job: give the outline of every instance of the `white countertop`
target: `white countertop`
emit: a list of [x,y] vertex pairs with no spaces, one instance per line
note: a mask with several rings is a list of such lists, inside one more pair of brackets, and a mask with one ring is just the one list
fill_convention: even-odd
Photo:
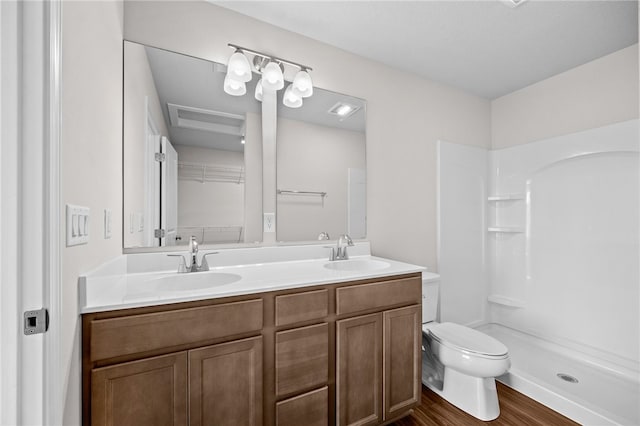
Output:
[[[127,272],[143,268],[126,266],[126,260],[118,259],[85,276],[80,277],[80,313],[89,313],[217,298],[320,285],[419,272],[426,271],[424,267],[372,256],[366,254],[357,256],[351,256],[350,260],[330,262],[326,259],[312,259],[273,261],[262,263],[250,263],[213,267],[210,271],[179,274],[174,270]],[[375,264],[380,269],[370,269],[349,271],[329,269],[324,265],[337,262],[354,262],[352,261]],[[236,281],[227,284],[223,283],[205,288],[185,290],[180,283],[199,283],[215,276],[220,277],[233,277]],[[359,252],[368,251],[368,242],[365,250]],[[156,256],[167,257],[162,253]],[[166,288],[170,282],[170,291]],[[164,287],[157,285],[163,283]]]

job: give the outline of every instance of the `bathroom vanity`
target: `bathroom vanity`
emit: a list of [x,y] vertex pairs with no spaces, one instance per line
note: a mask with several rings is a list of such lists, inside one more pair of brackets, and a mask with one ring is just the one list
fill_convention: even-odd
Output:
[[[190,296],[191,300],[173,303],[171,298],[139,300],[120,310],[114,304],[101,306],[85,302],[83,318],[83,424],[88,425],[316,425],[383,424],[406,415],[420,400],[421,362],[421,267],[365,257],[342,262],[340,270],[331,270],[325,260],[316,260],[257,265],[221,268],[211,275],[234,270],[242,279],[204,294]],[[390,265],[383,269],[368,271],[348,270],[376,263]],[[286,278],[278,281],[276,270],[289,271]],[[88,280],[82,284],[87,287],[100,285],[100,280]],[[226,296],[223,287],[236,288],[230,292],[243,294]],[[130,286],[141,285],[130,278]],[[273,286],[265,285],[271,275]]]

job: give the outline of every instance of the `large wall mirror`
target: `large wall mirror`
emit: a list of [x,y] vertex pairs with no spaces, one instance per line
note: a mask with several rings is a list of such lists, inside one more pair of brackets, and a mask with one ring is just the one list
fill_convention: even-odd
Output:
[[365,128],[366,104],[364,100],[325,90],[316,89],[311,97],[305,99],[302,107],[294,109],[283,106],[280,93],[278,101],[277,144],[277,235],[278,241],[301,241],[317,239],[319,234],[325,232],[332,239],[338,238],[340,234],[347,233],[354,239],[366,238],[366,183]]
[[[261,221],[261,169],[248,171],[247,165],[252,163],[251,156],[260,162],[261,138],[261,105],[252,97],[232,97],[224,93],[223,86],[226,67],[212,62],[130,42],[124,43],[124,248],[169,246],[186,244],[192,234],[203,244],[225,244],[261,240],[261,229],[248,234],[247,224],[252,218]],[[258,198],[258,205],[246,201],[251,198]]]
[[[186,245],[192,235],[202,244],[222,244],[253,243],[262,241],[262,105],[253,96],[257,75],[247,85],[247,95],[236,97],[223,92],[226,65],[136,43],[124,41],[124,159],[123,241],[125,249],[134,249]],[[277,100],[277,189],[277,241],[314,241],[320,232],[328,232],[332,239],[347,231],[354,238],[365,238],[366,225],[365,102],[359,99],[316,88],[312,97],[305,99],[302,108],[292,109],[282,105],[281,92]]]

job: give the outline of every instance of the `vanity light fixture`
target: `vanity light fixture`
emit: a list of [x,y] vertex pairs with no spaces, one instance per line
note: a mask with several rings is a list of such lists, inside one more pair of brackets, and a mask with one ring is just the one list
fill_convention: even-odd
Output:
[[263,96],[263,92],[262,79],[260,79],[257,83],[254,95],[256,100],[262,102]]
[[284,76],[279,64],[274,61],[270,61],[267,65],[262,72],[263,89],[276,91],[282,89],[284,86]]
[[313,93],[313,86],[311,78],[307,70],[304,68],[297,72],[291,85],[292,86],[292,90],[298,97],[305,98],[310,97]]
[[246,86],[244,82],[236,80],[227,75],[224,81],[224,91],[228,94],[234,96],[243,96],[246,92]]
[[298,108],[302,106],[303,102],[302,97],[295,93],[293,89],[293,83],[286,88],[283,98],[283,104],[290,108]]
[[235,96],[240,96],[246,93],[245,83],[251,80],[252,69],[246,55],[253,55],[253,69],[263,76],[256,86],[254,96],[258,101],[262,101],[264,90],[276,91],[284,88],[285,82],[284,73],[286,65],[298,68],[292,83],[286,88],[283,100],[284,105],[291,108],[299,108],[302,104],[302,99],[313,95],[313,84],[309,72],[313,69],[304,65],[229,43],[228,46],[236,50],[229,60],[228,69],[224,84],[225,93]]

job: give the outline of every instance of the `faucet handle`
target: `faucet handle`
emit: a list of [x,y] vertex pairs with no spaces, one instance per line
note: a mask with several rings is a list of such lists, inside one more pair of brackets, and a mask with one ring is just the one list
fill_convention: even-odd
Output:
[[184,256],[180,254],[169,254],[166,256],[173,257],[177,257],[181,258],[181,261],[178,266],[178,273],[185,273],[189,270],[187,270],[186,261]]
[[210,253],[205,253],[202,257],[201,263],[199,268],[197,269],[200,271],[209,271],[209,266],[207,260],[206,261],[207,256],[217,254],[220,252],[208,252]]
[[321,241],[326,240],[330,240],[330,237],[328,233],[323,231],[319,234],[317,239]]
[[339,240],[342,241],[346,242],[348,246],[354,246],[354,244],[352,239],[348,234],[344,234],[340,236]]

